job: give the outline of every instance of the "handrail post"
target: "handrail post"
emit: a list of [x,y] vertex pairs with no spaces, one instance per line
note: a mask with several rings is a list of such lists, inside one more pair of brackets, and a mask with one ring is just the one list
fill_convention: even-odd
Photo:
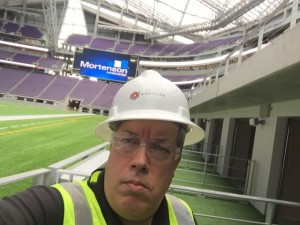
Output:
[[248,160],[247,171],[245,183],[244,192],[245,195],[250,195],[251,193],[251,188],[254,172],[254,167],[255,161],[253,160]]
[[271,225],[272,225],[273,220],[275,211],[275,203],[269,202],[267,204],[266,214],[266,218],[265,220],[266,224]]
[[46,174],[39,174],[41,175],[34,176],[32,179],[32,186],[43,185],[44,183],[45,178]]
[[57,168],[49,166],[48,168],[50,171],[48,175],[47,176],[47,177],[44,182],[44,185],[50,186],[58,182],[58,172],[57,172],[59,168]]
[[206,171],[207,165],[207,157],[205,157],[205,161],[203,175],[202,187],[204,188],[205,184]]

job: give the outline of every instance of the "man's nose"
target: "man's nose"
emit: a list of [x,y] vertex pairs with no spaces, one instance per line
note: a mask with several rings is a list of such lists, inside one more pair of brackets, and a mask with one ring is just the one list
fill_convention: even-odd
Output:
[[147,148],[145,143],[142,143],[137,149],[135,155],[133,157],[131,168],[146,170],[148,167],[148,159],[149,161],[148,155]]

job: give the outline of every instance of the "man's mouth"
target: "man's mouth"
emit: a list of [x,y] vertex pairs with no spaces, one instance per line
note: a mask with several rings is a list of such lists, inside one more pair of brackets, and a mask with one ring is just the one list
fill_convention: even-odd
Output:
[[129,180],[125,182],[125,183],[130,190],[136,192],[144,192],[144,191],[148,190],[147,184],[146,186],[144,183],[143,183],[139,181],[133,180]]

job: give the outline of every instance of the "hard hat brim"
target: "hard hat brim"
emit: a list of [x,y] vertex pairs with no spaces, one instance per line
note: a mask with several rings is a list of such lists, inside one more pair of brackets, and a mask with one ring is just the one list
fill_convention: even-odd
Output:
[[[140,110],[139,114],[135,111],[134,113],[130,111],[117,116],[111,117],[101,123],[96,127],[95,132],[96,136],[110,142],[112,131],[109,127],[109,124],[113,122],[132,120],[156,120],[167,121],[184,124],[188,126],[189,130],[186,135],[184,145],[186,146],[194,144],[200,141],[204,138],[205,134],[202,128],[197,125],[191,121],[175,113],[170,113],[170,115],[166,115],[166,112],[160,113],[159,111],[155,112],[157,110]],[[155,118],[153,118],[153,114],[156,114]]]

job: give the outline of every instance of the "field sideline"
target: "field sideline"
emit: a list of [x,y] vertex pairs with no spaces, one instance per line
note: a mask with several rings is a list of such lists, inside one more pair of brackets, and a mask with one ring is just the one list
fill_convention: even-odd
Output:
[[[54,163],[78,153],[101,143],[102,141],[95,136],[94,131],[95,126],[100,122],[105,119],[105,115],[83,114],[78,115],[78,113],[66,110],[61,110],[35,106],[20,103],[0,102],[0,177],[8,176],[34,169],[46,167]],[[22,181],[12,184],[0,186],[0,199],[6,195],[10,195],[32,185],[30,180],[28,181]]]
[[53,118],[66,117],[83,116],[87,116],[90,114],[58,114],[52,115],[52,114],[50,115],[27,115],[9,116],[0,116],[0,121],[4,121],[19,120],[37,119]]

